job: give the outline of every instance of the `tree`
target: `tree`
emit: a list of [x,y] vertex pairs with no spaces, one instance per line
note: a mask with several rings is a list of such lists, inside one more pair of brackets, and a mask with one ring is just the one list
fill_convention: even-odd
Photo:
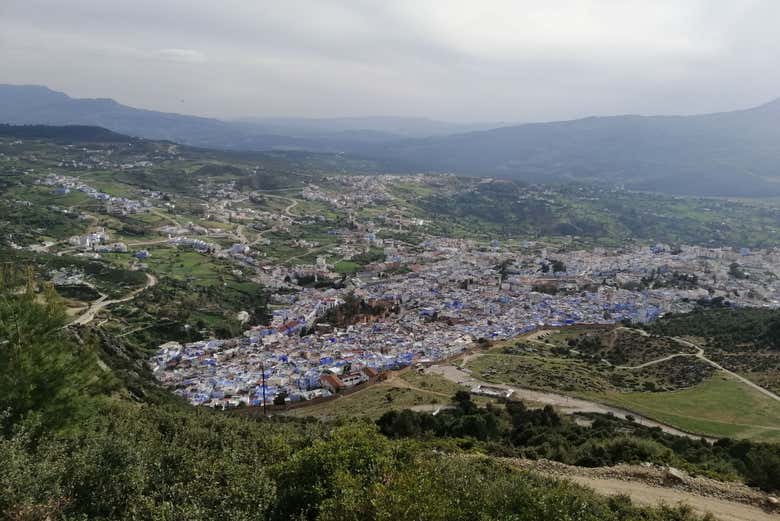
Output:
[[281,392],[275,396],[273,400],[273,404],[279,406],[284,406],[286,402],[287,394],[286,392]]
[[562,260],[553,260],[552,263],[551,267],[553,272],[555,273],[560,272],[564,272],[566,271],[566,267]]

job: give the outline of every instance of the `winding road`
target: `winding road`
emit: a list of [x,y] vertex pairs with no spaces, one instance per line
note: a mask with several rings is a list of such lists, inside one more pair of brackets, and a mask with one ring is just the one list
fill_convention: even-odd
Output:
[[726,368],[706,357],[704,349],[698,345],[687,340],[677,337],[670,337],[676,342],[687,347],[695,349],[697,353],[688,353],[682,352],[673,354],[634,366],[615,366],[617,369],[626,370],[640,369],[680,357],[692,357],[697,358],[710,365],[716,369],[725,373],[755,390],[776,401],[780,401],[780,396],[767,389],[762,387],[748,379]]
[[282,210],[287,215],[291,217],[299,217],[292,213],[292,209],[296,207],[299,204],[300,200],[285,196],[269,194],[264,191],[258,191],[258,194],[265,197],[280,199],[288,201],[290,204]]
[[[462,369],[451,364],[432,365],[428,370],[458,384],[472,386],[483,385],[512,391],[514,396],[522,400],[534,402],[545,405],[552,405],[565,414],[586,413],[612,414],[620,418],[633,417],[637,423],[650,427],[657,427],[668,433],[695,439],[705,439],[712,442],[715,438],[689,433],[631,411],[580,398],[575,398],[555,393],[528,389],[502,384],[497,384],[478,379],[470,371]],[[704,349],[693,342],[677,337],[670,337],[679,344],[694,349],[696,353],[686,352],[676,353],[634,366],[616,366],[616,369],[627,370],[640,369],[679,357],[690,357],[697,358],[770,398],[780,402],[780,396],[733,372],[706,357]],[[536,343],[550,345],[537,339],[538,335],[530,335],[525,340]],[[634,332],[643,336],[649,336],[646,332],[627,328],[619,328]],[[463,359],[464,365],[466,360],[480,356],[482,354],[472,354]]]
[[157,284],[157,278],[153,275],[146,273],[147,281],[146,285],[140,288],[134,290],[127,295],[117,299],[108,299],[106,295],[101,295],[101,297],[91,303],[87,310],[71,322],[64,327],[78,325],[85,325],[91,322],[99,312],[108,306],[115,304],[129,301],[133,299],[139,294],[149,288]]
[[453,365],[432,365],[427,371],[441,376],[457,384],[471,386],[481,385],[513,391],[513,396],[525,401],[530,401],[545,405],[552,405],[565,414],[586,413],[612,414],[617,417],[625,419],[629,416],[633,417],[636,423],[650,427],[657,427],[668,433],[693,439],[705,439],[712,442],[716,441],[716,438],[692,434],[643,416],[632,411],[606,405],[600,403],[550,392],[537,391],[503,384],[497,384],[477,379],[471,374]]
[[674,336],[674,340],[684,345],[695,348],[699,351],[695,356],[708,363],[717,369],[724,372],[748,386],[774,400],[780,401],[780,396],[764,388],[744,377],[736,373],[725,368],[719,364],[709,359],[705,356],[704,351],[700,346],[686,340]]

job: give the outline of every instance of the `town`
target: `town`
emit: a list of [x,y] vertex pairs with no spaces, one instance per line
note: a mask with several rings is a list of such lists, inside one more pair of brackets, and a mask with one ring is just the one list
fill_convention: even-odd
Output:
[[[620,251],[595,250],[561,253],[542,250],[531,253],[506,250],[500,246],[482,247],[470,241],[442,239],[426,241],[411,253],[394,244],[395,263],[410,267],[405,273],[387,274],[387,262],[369,266],[342,289],[301,289],[287,306],[276,308],[270,325],[249,327],[240,338],[206,340],[187,344],[172,342],[162,345],[152,361],[157,379],[194,404],[221,407],[292,402],[322,397],[373,379],[385,371],[417,364],[428,364],[451,357],[480,342],[509,339],[538,328],[580,324],[610,324],[624,321],[646,323],[665,313],[690,311],[698,303],[726,303],[737,306],[777,306],[780,301],[780,285],[776,284],[778,253],[774,252],[683,247],[677,252],[664,245]],[[326,321],[350,300],[359,300],[369,312],[356,314],[348,324],[333,324]],[[323,264],[309,268],[325,279],[330,275]]]

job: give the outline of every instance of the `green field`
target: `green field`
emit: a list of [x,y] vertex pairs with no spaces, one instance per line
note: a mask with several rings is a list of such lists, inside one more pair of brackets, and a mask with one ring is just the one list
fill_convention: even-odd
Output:
[[517,385],[521,387],[558,392],[582,392],[590,390],[605,391],[611,388],[609,381],[595,368],[588,364],[579,361],[539,356],[522,356],[503,354],[492,351],[473,358],[467,363],[467,367],[486,382]]
[[760,441],[780,441],[780,403],[735,379],[720,372],[698,384],[682,390],[659,392],[639,392],[631,391],[637,385],[626,386],[626,381],[614,379],[615,376],[624,375],[640,381],[651,381],[660,377],[646,371],[613,371],[576,360],[534,355],[517,355],[501,354],[499,347],[468,361],[467,367],[479,378],[489,382],[516,385],[520,387],[567,394],[617,406],[673,426],[688,432],[715,437],[727,437]]
[[592,398],[635,411],[686,431],[718,437],[729,437],[762,441],[780,441],[780,403],[768,397],[727,375],[720,374],[693,388],[675,392],[655,393],[621,393],[591,394]]
[[347,274],[354,273],[358,271],[361,266],[355,262],[342,260],[338,262],[334,265],[334,271],[338,273]]

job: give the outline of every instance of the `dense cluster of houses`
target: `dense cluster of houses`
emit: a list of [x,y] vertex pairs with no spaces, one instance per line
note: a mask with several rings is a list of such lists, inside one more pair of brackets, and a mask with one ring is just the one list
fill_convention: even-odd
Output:
[[[367,270],[358,283],[342,289],[303,289],[278,300],[287,304],[274,311],[270,325],[250,327],[240,338],[162,345],[151,362],[160,381],[194,404],[224,407],[310,399],[337,393],[380,376],[384,371],[442,360],[460,353],[478,341],[508,339],[541,327],[587,323],[648,322],[663,313],[689,311],[697,300],[723,296],[736,304],[778,305],[778,283],[759,279],[778,262],[777,253],[684,248],[673,252],[661,245],[622,251],[599,250],[561,253],[535,250],[527,252],[503,250],[499,244],[489,248],[453,239],[431,239],[410,253],[398,247],[397,258],[411,269],[389,277]],[[328,311],[343,305],[347,294],[368,304],[385,303],[395,311],[377,316],[361,316],[341,328],[324,322]],[[685,271],[707,280],[707,288],[663,286],[656,288],[639,283],[650,274]],[[729,266],[738,260],[754,272],[754,279],[736,279],[729,274]],[[544,265],[554,265],[566,269],[542,271]]]

